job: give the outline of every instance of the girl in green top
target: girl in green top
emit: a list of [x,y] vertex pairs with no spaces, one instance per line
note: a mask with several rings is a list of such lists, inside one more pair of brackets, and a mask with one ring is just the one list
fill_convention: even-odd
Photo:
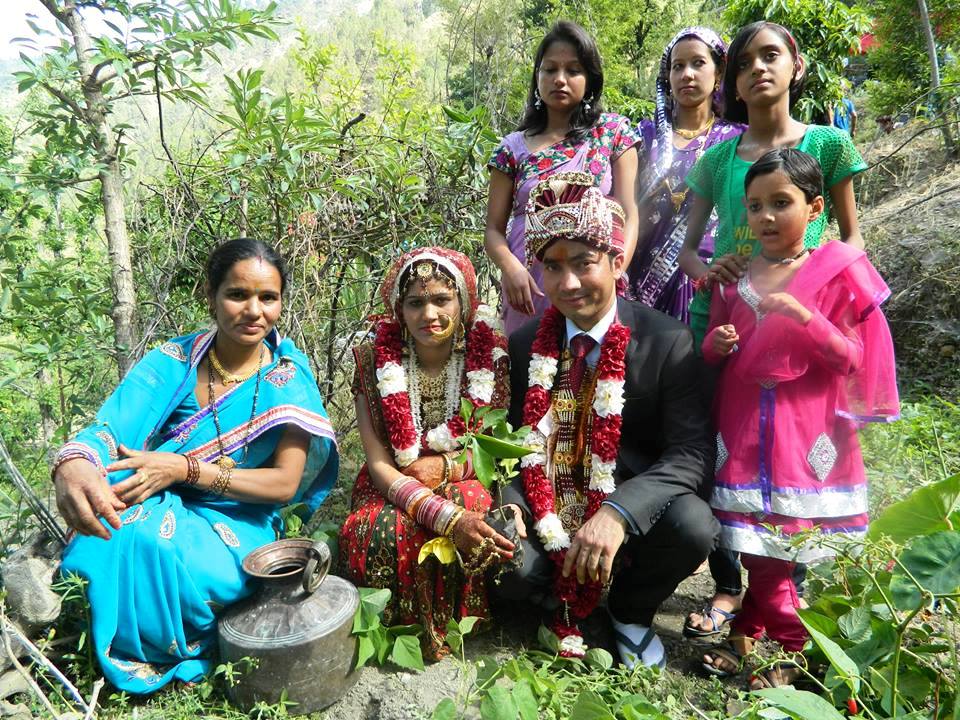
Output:
[[[831,214],[837,219],[842,240],[862,249],[863,241],[858,227],[852,177],[867,167],[847,134],[832,127],[804,124],[792,118],[789,112],[803,91],[806,66],[789,31],[778,24],[762,21],[742,27],[730,47],[723,81],[728,120],[749,123],[744,134],[709,148],[690,172],[686,182],[695,195],[680,261],[681,268],[693,279],[699,290],[690,305],[691,325],[698,347],[706,331],[710,304],[710,289],[713,282],[729,283],[738,281],[751,257],[757,254],[759,245],[747,223],[744,203],[744,177],[752,162],[774,148],[795,147],[819,160],[828,192],[825,212],[807,227],[805,247],[817,247]],[[718,217],[713,261],[708,268],[696,253],[713,207]]]

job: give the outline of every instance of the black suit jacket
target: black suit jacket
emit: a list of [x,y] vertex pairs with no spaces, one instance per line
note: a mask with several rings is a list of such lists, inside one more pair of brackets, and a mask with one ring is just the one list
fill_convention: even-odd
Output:
[[[695,351],[692,333],[685,325],[657,311],[635,302],[618,299],[618,320],[630,328],[631,335],[626,354],[625,400],[620,445],[615,476],[616,490],[607,498],[628,512],[641,532],[645,534],[657,521],[673,499],[685,493],[693,493],[707,499],[712,485],[715,445],[706,399],[702,361]],[[514,427],[522,425],[523,405],[528,385],[528,370],[532,344],[540,320],[534,320],[511,335],[509,346],[512,396],[510,420]],[[503,504],[514,502],[526,508],[522,483],[518,476],[502,493]]]

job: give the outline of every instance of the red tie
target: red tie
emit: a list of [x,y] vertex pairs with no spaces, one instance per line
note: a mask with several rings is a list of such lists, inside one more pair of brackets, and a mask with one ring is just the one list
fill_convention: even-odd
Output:
[[586,357],[596,344],[596,340],[584,332],[573,337],[570,342],[571,353],[573,360],[570,369],[570,384],[572,392],[578,396],[587,366]]

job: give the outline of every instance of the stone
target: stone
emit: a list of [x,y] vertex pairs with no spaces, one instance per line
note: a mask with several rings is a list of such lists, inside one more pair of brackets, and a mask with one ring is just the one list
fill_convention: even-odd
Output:
[[0,700],[5,700],[11,696],[20,693],[31,693],[31,687],[25,678],[14,668],[0,674]]
[[12,554],[0,566],[0,578],[6,591],[5,601],[8,614],[20,624],[25,633],[29,635],[54,621],[60,616],[62,598],[52,590],[53,581],[60,564],[61,548],[58,542],[39,532],[30,537],[26,543]]
[[0,700],[0,718],[7,720],[32,720],[34,716],[27,705],[23,704],[15,704]]

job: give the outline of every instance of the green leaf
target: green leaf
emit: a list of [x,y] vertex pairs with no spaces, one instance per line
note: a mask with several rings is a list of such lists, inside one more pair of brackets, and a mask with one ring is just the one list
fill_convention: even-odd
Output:
[[591,690],[584,690],[579,695],[570,712],[569,720],[617,720],[606,704],[599,695]]
[[475,439],[480,446],[492,456],[498,458],[521,458],[531,453],[532,450],[524,446],[509,442],[488,435],[476,434]]
[[466,424],[472,416],[474,407],[471,401],[467,397],[461,398],[460,409],[461,418],[462,418]]
[[421,672],[424,668],[420,643],[417,637],[409,635],[402,635],[396,639],[390,657],[391,661],[402,668],[420,670]]
[[838,624],[840,630],[846,638],[855,643],[859,643],[867,639],[871,633],[871,616],[868,608],[861,606],[856,607],[839,619]]
[[843,678],[854,693],[859,692],[860,684],[859,669],[852,659],[832,640],[818,630],[802,616],[800,616],[801,621],[807,629],[812,639],[824,653],[839,677]]
[[761,697],[772,705],[791,714],[801,720],[844,720],[844,716],[837,711],[827,700],[811,692],[786,688],[770,688],[756,691],[751,694]]
[[868,533],[868,538],[878,538],[885,535],[901,544],[914,537],[926,535],[949,528],[948,517],[954,512],[960,509],[960,473],[937,483],[919,488],[913,492],[904,500],[891,505],[875,520],[871,522]]
[[473,468],[478,480],[485,488],[489,489],[492,485],[496,477],[495,467],[493,458],[477,444],[478,437],[473,437],[471,444],[472,458]]
[[374,656],[375,652],[375,648],[371,639],[365,635],[361,635],[358,639],[358,654],[356,666],[357,669],[363,667],[370,658]]
[[918,538],[900,557],[900,563],[894,572],[890,587],[893,601],[896,607],[903,610],[911,610],[919,606],[922,601],[921,589],[909,578],[910,574],[923,589],[935,595],[950,594],[960,588],[960,532],[944,531]]
[[488,692],[481,702],[480,708],[482,720],[516,720],[519,710],[510,692],[502,686],[494,685]]
[[529,682],[524,679],[520,679],[514,686],[511,691],[511,695],[517,707],[520,720],[538,720],[538,703]]
[[[495,409],[493,410],[488,410],[483,416],[482,428],[486,430],[500,424],[505,422],[507,418],[507,409]],[[485,406],[487,409],[489,406]]]
[[445,698],[440,701],[434,709],[431,715],[431,720],[455,720],[457,716],[457,706],[451,698]]
[[469,616],[462,618],[459,622],[459,629],[462,635],[467,635],[472,631],[477,622],[478,622],[482,619],[476,616]]
[[610,669],[613,665],[613,657],[608,651],[602,648],[592,648],[587,650],[584,657],[584,661],[587,666],[593,669],[604,670]]
[[559,638],[550,629],[543,625],[541,625],[538,630],[538,641],[541,646],[555,654],[559,651],[560,643]]

